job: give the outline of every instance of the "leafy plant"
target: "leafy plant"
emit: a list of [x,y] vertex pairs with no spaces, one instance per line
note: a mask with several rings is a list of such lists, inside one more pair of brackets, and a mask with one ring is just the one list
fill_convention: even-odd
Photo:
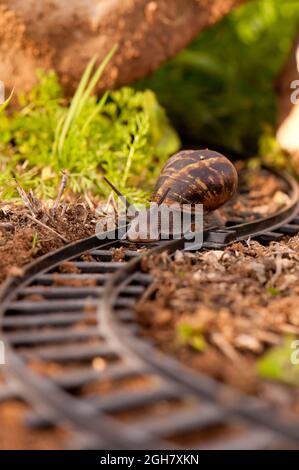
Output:
[[292,364],[292,355],[294,352],[293,343],[295,338],[286,338],[283,344],[280,346],[275,347],[271,349],[260,358],[257,363],[257,369],[260,376],[267,379],[284,383],[295,386],[299,386],[299,364]]
[[265,125],[263,131],[263,132],[259,140],[259,154],[262,158],[263,163],[270,167],[278,169],[283,169],[288,168],[290,169],[292,162],[288,155],[281,147],[275,136],[275,134],[269,125]]
[[117,91],[105,93],[100,99],[92,95],[93,90],[114,51],[112,50],[101,65],[92,73],[97,59],[93,58],[87,67],[76,92],[69,104],[65,98],[62,89],[54,72],[47,73],[39,72],[39,83],[28,95],[19,95],[19,110],[0,114],[0,190],[3,198],[9,199],[16,197],[15,184],[12,176],[16,175],[25,189],[32,189],[42,198],[54,198],[62,171],[67,170],[72,191],[88,196],[106,196],[110,189],[103,183],[101,177],[103,173],[122,191],[135,202],[145,201],[159,168],[166,159],[179,148],[180,142],[176,133],[171,127],[164,111],[158,103],[153,91],[136,91],[130,88],[123,88]]
[[180,341],[184,344],[189,346],[193,349],[201,352],[205,350],[207,346],[207,344],[202,333],[200,329],[188,323],[181,323],[178,327],[178,332]]

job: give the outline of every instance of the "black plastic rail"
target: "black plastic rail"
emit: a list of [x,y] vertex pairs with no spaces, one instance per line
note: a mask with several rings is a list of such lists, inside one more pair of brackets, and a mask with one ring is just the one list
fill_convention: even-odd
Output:
[[[266,448],[284,440],[295,446],[299,444],[299,421],[286,420],[268,404],[252,397],[244,396],[206,376],[194,373],[173,359],[162,354],[141,336],[133,314],[136,302],[152,282],[151,276],[140,270],[141,257],[167,250],[171,253],[178,249],[184,249],[184,239],[161,243],[143,253],[133,250],[121,241],[100,240],[95,236],[67,246],[32,263],[22,276],[8,280],[1,292],[1,338],[6,344],[6,365],[2,367],[7,379],[7,386],[0,391],[0,402],[16,396],[30,404],[31,410],[26,419],[27,425],[34,428],[59,425],[65,421],[72,430],[69,448],[191,448]],[[297,183],[291,177],[283,176],[290,200],[289,206],[272,216],[249,223],[205,231],[203,248],[220,248],[236,240],[255,239],[262,241],[278,240],[286,234],[299,233],[298,204],[299,196]],[[72,264],[71,273],[62,268],[62,263],[70,259]],[[121,248],[123,253],[121,261],[114,261],[116,248]]]

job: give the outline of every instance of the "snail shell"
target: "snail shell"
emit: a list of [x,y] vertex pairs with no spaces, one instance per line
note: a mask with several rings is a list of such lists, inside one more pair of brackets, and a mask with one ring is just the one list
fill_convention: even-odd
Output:
[[204,150],[196,150],[182,151],[176,154],[169,159],[163,169],[157,181],[155,189],[151,199],[152,202],[161,203],[169,205],[176,203],[183,204],[202,204],[206,212],[210,212],[216,210],[230,199],[236,191],[238,184],[238,177],[237,172],[233,164],[224,156],[217,152],[206,149]]

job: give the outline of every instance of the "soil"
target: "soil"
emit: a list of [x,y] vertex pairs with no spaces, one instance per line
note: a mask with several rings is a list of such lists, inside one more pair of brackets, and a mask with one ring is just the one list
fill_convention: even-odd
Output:
[[[299,311],[298,307],[299,293],[299,236],[286,241],[265,247],[256,242],[234,244],[224,250],[206,251],[194,254],[178,252],[173,259],[164,253],[148,261],[144,260],[144,270],[154,274],[155,284],[154,296],[149,298],[143,297],[137,308],[138,317],[143,327],[144,333],[155,338],[159,346],[165,351],[173,353],[185,362],[200,370],[246,391],[256,391],[260,384],[255,369],[255,361],[271,346],[278,345],[286,334],[299,335]],[[208,346],[200,352],[187,341],[179,342],[179,330],[185,324],[189,325],[203,337]]]
[[[299,337],[299,235],[264,247],[257,242],[236,243],[223,250],[207,250],[196,253],[177,252],[173,258],[164,253],[151,259],[143,259],[143,270],[153,275],[154,283],[143,296],[136,309],[138,320],[142,327],[143,334],[152,338],[161,350],[176,357],[187,365],[245,392],[256,394],[279,405],[283,404],[299,414],[299,392],[283,383],[289,381],[282,375],[276,384],[264,379],[258,372],[259,359],[271,349],[283,344],[286,337]],[[246,186],[241,185],[241,193],[220,211],[224,217],[242,222],[248,218],[248,212],[253,211],[253,218],[267,215],[276,211],[288,202],[288,196],[276,177],[271,177],[266,173],[258,171],[242,174]],[[293,350],[289,349],[289,359]]]
[[61,450],[65,447],[67,436],[67,431],[63,429],[51,430],[37,430],[39,431],[32,430],[28,433],[28,429],[24,426],[24,420],[28,407],[24,404],[15,400],[13,400],[0,405],[0,414],[1,426],[0,435],[1,449],[10,450],[10,449],[27,450]]
[[236,166],[239,174],[239,190],[232,199],[219,210],[220,214],[227,220],[241,223],[246,222],[270,215],[285,207],[290,201],[287,193],[287,189],[283,180],[279,179],[273,174],[264,169],[248,170],[245,167],[244,162],[236,162]]
[[[95,214],[92,210],[81,204],[71,204],[67,206],[60,206],[56,212],[55,216],[51,216],[49,211],[41,210],[35,217],[48,227],[43,227],[33,220],[29,212],[23,206],[9,205],[3,205],[0,208],[0,282],[4,281],[9,275],[14,276],[22,275],[22,267],[38,257],[56,249],[66,244],[61,237],[70,242],[90,236],[95,233]],[[31,218],[27,218],[29,213]],[[50,230],[54,229],[57,233]]]
[[[0,420],[1,424],[0,431],[0,448],[4,450],[12,450],[16,449],[21,450],[50,450],[54,449],[61,450],[66,447],[70,433],[66,426],[62,426],[58,428],[37,430],[32,430],[28,431],[24,424],[27,414],[30,410],[26,404],[16,399],[11,399],[0,404]],[[0,374],[0,387],[5,383],[1,374]]]

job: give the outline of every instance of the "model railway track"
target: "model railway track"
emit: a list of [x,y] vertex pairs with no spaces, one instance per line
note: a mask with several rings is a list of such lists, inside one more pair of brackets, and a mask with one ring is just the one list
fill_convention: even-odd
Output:
[[[151,276],[141,272],[141,257],[167,250],[171,253],[184,248],[184,239],[157,244],[143,253],[131,249],[124,242],[100,240],[95,236],[67,246],[38,260],[29,266],[22,277],[9,280],[3,288],[1,299],[1,320],[2,338],[6,345],[6,384],[0,391],[0,402],[16,397],[30,404],[31,411],[26,418],[27,426],[38,429],[47,426],[58,426],[66,422],[70,429],[69,448],[116,448],[120,449],[151,448],[209,448],[214,449],[265,448],[283,444],[299,446],[299,421],[286,420],[268,404],[254,398],[242,395],[208,377],[193,373],[173,359],[164,356],[142,337],[134,319],[134,305],[152,282]],[[298,201],[299,197],[298,186],[292,178],[284,177],[290,200],[288,207],[269,217],[238,225],[230,221],[225,229],[205,230],[203,248],[223,247],[236,240],[257,239],[263,242],[280,239],[286,234],[299,233]],[[122,261],[115,261],[115,251],[121,247],[124,254]]]

